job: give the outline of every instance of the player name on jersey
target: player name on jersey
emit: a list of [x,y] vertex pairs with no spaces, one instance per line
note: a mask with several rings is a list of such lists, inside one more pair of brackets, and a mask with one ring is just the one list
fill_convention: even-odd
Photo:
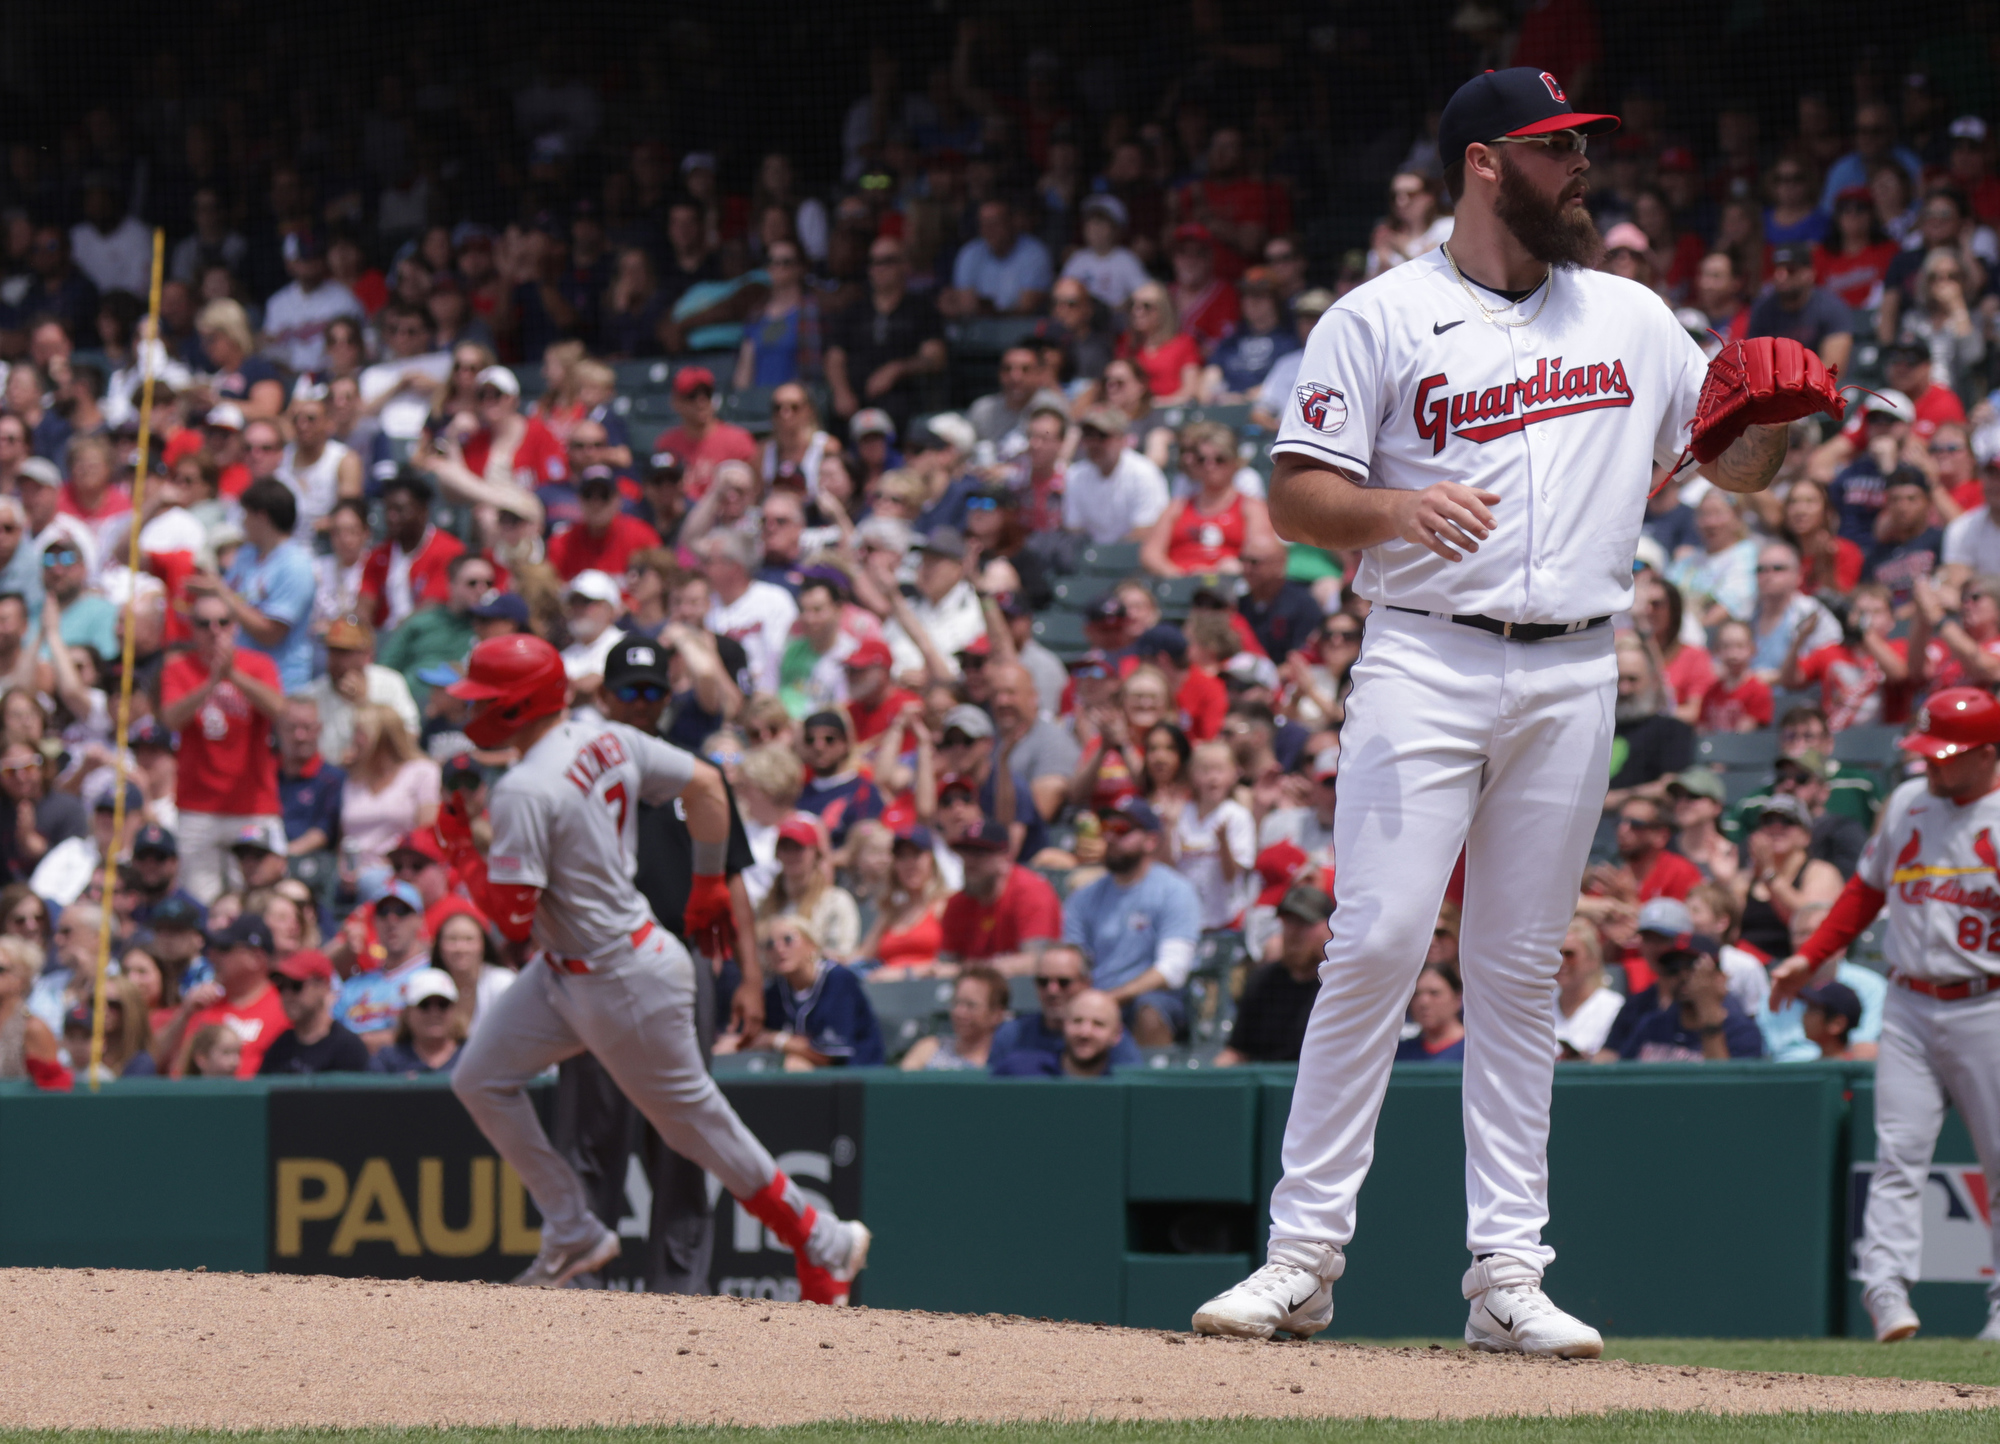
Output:
[[1504,385],[1469,389],[1431,400],[1432,393],[1451,384],[1446,372],[1424,377],[1417,384],[1413,411],[1418,434],[1433,443],[1433,454],[1442,453],[1448,432],[1478,444],[1519,432],[1528,425],[1589,410],[1632,406],[1634,397],[1622,359],[1563,368],[1563,357],[1538,361],[1534,376]]
[[579,791],[588,794],[602,774],[627,761],[628,754],[615,733],[606,732],[590,739],[581,746],[563,774]]

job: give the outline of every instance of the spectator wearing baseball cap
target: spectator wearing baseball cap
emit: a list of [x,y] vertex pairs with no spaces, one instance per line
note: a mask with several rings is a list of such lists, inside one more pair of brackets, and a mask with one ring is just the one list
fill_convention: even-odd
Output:
[[1838,867],[1810,855],[1813,821],[1809,810],[1798,797],[1776,792],[1763,801],[1747,843],[1752,876],[1739,930],[1742,942],[1773,959],[1790,956],[1795,946],[1790,920],[1800,905],[1818,902],[1832,903],[1845,885]]
[[333,1017],[333,1003],[337,981],[333,966],[324,953],[309,948],[274,962],[269,976],[290,1027],[275,1038],[265,1052],[257,1072],[264,1077],[363,1072],[369,1069],[370,1055],[359,1037]]
[[1657,961],[1659,1008],[1641,1019],[1618,1052],[1622,1060],[1645,1062],[1699,1062],[1764,1057],[1762,1033],[1731,996],[1729,980],[1718,964],[1720,945],[1713,937],[1695,934],[1662,953]]
[[1167,1046],[1184,1030],[1186,1015],[1183,987],[1193,967],[1200,928],[1201,901],[1187,881],[1155,859],[1163,844],[1161,820],[1141,797],[1130,794],[1099,814],[1105,849],[1106,876],[1069,896],[1064,907],[1064,941],[1084,947],[1093,961],[1094,981],[1120,1004],[1137,1042],[1144,1046]]
[[131,920],[136,925],[150,925],[157,911],[169,901],[184,902],[194,909],[198,917],[205,923],[206,913],[197,900],[179,884],[179,861],[178,844],[172,832],[154,823],[146,823],[134,836],[130,853],[138,904],[132,909]]
[[182,1008],[169,1023],[155,1046],[155,1057],[169,1061],[169,1072],[180,1077],[187,1069],[187,1043],[204,1028],[217,1024],[232,1033],[242,1046],[236,1077],[255,1077],[267,1049],[292,1025],[270,980],[274,948],[271,931],[262,918],[252,914],[241,917],[209,939],[209,954],[214,970],[213,990],[197,988],[184,995]]
[[[917,598],[908,604],[909,621],[905,621],[899,596],[889,598],[896,612],[882,633],[892,652],[898,677],[925,672],[942,681],[959,675],[957,654],[985,635],[986,623],[982,604],[966,572],[966,542],[955,527],[937,526],[919,544],[920,558],[916,582]],[[919,631],[929,644],[928,655],[917,639]]]
[[1675,830],[1673,847],[1678,854],[1690,860],[1706,877],[1734,877],[1740,866],[1738,843],[1721,831],[1721,819],[1727,803],[1726,788],[1720,775],[1707,766],[1697,766],[1673,775],[1667,782],[1666,796]]
[[810,713],[801,724],[799,748],[806,765],[806,783],[795,804],[799,811],[819,818],[834,848],[843,848],[855,823],[879,817],[885,803],[872,778],[861,773],[847,715],[840,711],[829,709]]
[[1061,269],[1061,279],[1079,281],[1095,299],[1115,311],[1124,308],[1134,292],[1151,279],[1136,254],[1122,243],[1129,223],[1128,209],[1117,196],[1104,192],[1086,196],[1079,206],[1083,245],[1072,253]]
[[891,684],[893,655],[886,641],[872,637],[859,641],[843,661],[847,690],[846,709],[857,746],[878,738],[906,708],[921,705],[916,693]]
[[[981,814],[989,820],[999,820],[1015,842],[1009,857],[1032,859],[1047,845],[1046,828],[1028,777],[1010,765],[1003,771],[997,749],[997,730],[993,717],[977,706],[961,703],[947,711],[936,744],[939,768],[974,790]],[[1010,783],[1009,796],[1002,796],[1002,777]]]
[[1085,411],[1078,420],[1081,443],[1065,474],[1062,517],[1064,530],[1081,533],[1096,545],[1143,541],[1143,533],[1165,512],[1170,496],[1166,478],[1155,463],[1127,445],[1128,418],[1114,406],[1097,406]]
[[861,938],[860,913],[853,895],[833,882],[831,866],[827,863],[828,839],[819,819],[806,812],[794,812],[778,824],[774,846],[777,871],[757,905],[757,915],[764,921],[795,913],[806,921],[826,952],[838,958],[854,957]]
[[390,883],[370,907],[376,942],[341,986],[335,1006],[335,1017],[362,1038],[372,1053],[392,1042],[400,1014],[404,980],[429,963],[429,950],[424,928],[424,899],[412,883],[398,879]]
[[553,533],[546,545],[547,560],[567,582],[588,568],[616,576],[625,572],[630,559],[635,553],[661,546],[661,538],[653,527],[624,511],[617,475],[608,466],[587,467],[575,482],[581,510],[581,519]]
[[570,645],[563,650],[562,659],[567,673],[580,696],[592,696],[600,684],[607,655],[622,635],[614,624],[624,605],[622,592],[615,578],[603,571],[588,568],[570,579],[564,593],[564,605],[571,637]]
[[1276,907],[1281,928],[1279,959],[1256,968],[1245,983],[1228,1043],[1216,1059],[1217,1066],[1267,1062],[1297,1062],[1307,1021],[1319,991],[1318,969],[1331,936],[1329,922],[1335,906],[1331,895],[1308,880],[1290,886]]
[[570,479],[568,455],[563,443],[539,416],[522,416],[520,384],[513,371],[503,365],[485,367],[475,379],[474,410],[481,427],[464,441],[461,454],[464,465],[475,477],[484,477],[495,446],[510,450],[512,475],[531,475],[535,487]]
[[1062,907],[1052,887],[1039,875],[1013,861],[1006,827],[983,817],[970,825],[952,845],[963,864],[964,887],[945,902],[939,956],[941,961],[990,966],[1011,977],[1031,972],[1041,945],[1055,941],[1063,930]]
[[402,1004],[393,1040],[378,1050],[368,1064],[371,1072],[412,1076],[451,1072],[462,1053],[467,1030],[456,1009],[460,993],[451,975],[436,967],[423,967],[410,974],[402,986]]
[[352,615],[336,619],[324,632],[325,670],[298,694],[311,699],[319,711],[321,753],[328,761],[344,764],[354,742],[356,710],[365,705],[384,706],[396,715],[412,738],[421,733],[422,719],[403,673],[376,660],[376,632],[359,616]]
[[660,436],[653,445],[655,450],[678,458],[683,468],[679,490],[688,503],[698,502],[711,490],[718,465],[731,460],[758,467],[760,454],[755,439],[741,427],[719,420],[715,409],[716,379],[708,367],[686,366],[674,373],[670,399],[680,423]]
[[1819,1049],[1821,1057],[1828,1060],[1845,1060],[1854,1056],[1850,1038],[1861,1022],[1863,1010],[1862,1000],[1854,990],[1837,981],[1804,988],[1798,996],[1805,1009],[1803,1025],[1806,1038]]
[[475,642],[494,637],[531,631],[531,611],[525,598],[516,592],[489,591],[469,611]]
[[1772,253],[1771,290],[1751,308],[1748,330],[1749,337],[1779,336],[1789,338],[1814,351],[1829,368],[1846,369],[1852,351],[1855,326],[1851,310],[1830,291],[1817,284],[1811,243],[1801,242],[1775,247]]

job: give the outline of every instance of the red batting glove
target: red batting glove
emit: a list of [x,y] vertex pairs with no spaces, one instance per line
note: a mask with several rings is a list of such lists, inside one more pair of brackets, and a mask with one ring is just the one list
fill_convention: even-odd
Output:
[[693,875],[683,919],[685,933],[689,940],[706,948],[713,955],[719,955],[730,948],[734,935],[732,904],[727,879],[724,875],[698,875]]

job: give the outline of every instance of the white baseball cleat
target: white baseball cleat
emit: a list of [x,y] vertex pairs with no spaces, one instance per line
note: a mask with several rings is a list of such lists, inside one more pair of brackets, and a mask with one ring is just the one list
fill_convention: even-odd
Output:
[[1563,1358],[1597,1358],[1604,1348],[1599,1332],[1555,1306],[1542,1289],[1539,1269],[1521,1260],[1497,1254],[1474,1264],[1464,1277],[1461,1288],[1471,1305],[1464,1340],[1470,1350]]
[[531,1265],[511,1281],[514,1286],[561,1288],[578,1275],[596,1270],[618,1256],[622,1248],[618,1235],[609,1229],[602,1229],[598,1238],[566,1247],[545,1245]]
[[1980,1342],[2000,1342],[2000,1301],[1996,1301],[1990,1309],[1986,1324],[1976,1338]]
[[[1921,1323],[1910,1303],[1906,1289],[1897,1282],[1875,1284],[1864,1290],[1863,1301],[1872,1322],[1877,1342],[1889,1343],[1907,1339],[1918,1332]],[[1980,1337],[2000,1338],[1993,1321],[1989,1320],[1988,1330]]]
[[842,1220],[822,1214],[823,1223],[815,1228],[808,1240],[807,1251],[813,1263],[826,1270],[836,1283],[849,1284],[865,1266],[872,1239],[872,1232],[858,1220]]
[[1274,1239],[1268,1244],[1267,1263],[1241,1282],[1208,1301],[1193,1315],[1192,1326],[1196,1333],[1268,1340],[1281,1331],[1302,1339],[1326,1329],[1332,1317],[1331,1283],[1344,1271],[1344,1254],[1334,1245]]

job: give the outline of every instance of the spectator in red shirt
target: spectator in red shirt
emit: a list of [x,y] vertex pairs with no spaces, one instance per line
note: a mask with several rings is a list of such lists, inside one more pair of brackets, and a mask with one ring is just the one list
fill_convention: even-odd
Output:
[[712,486],[717,466],[733,459],[757,468],[761,459],[755,439],[744,429],[717,419],[714,401],[716,385],[713,373],[703,366],[689,366],[674,374],[671,401],[681,423],[660,436],[654,444],[655,452],[669,453],[682,462],[681,494],[688,504],[699,502]]
[[1182,331],[1174,304],[1165,286],[1151,281],[1135,290],[1130,305],[1130,326],[1118,339],[1115,358],[1133,368],[1147,395],[1146,404],[1134,413],[1133,399],[1113,394],[1112,381],[1117,365],[1109,365],[1100,383],[1109,404],[1120,408],[1136,423],[1153,408],[1192,401],[1197,390],[1203,352],[1195,338]]
[[1636,888],[1636,899],[1641,905],[1657,897],[1684,899],[1689,889],[1703,880],[1700,870],[1686,858],[1667,849],[1675,827],[1665,802],[1652,797],[1631,797],[1619,811],[1616,842],[1622,868]]
[[1832,233],[1813,251],[1817,284],[1835,293],[1848,307],[1872,311],[1880,302],[1884,277],[1901,248],[1886,234],[1877,215],[1872,194],[1865,185],[1844,188],[1836,198]]
[[577,490],[582,519],[552,535],[546,544],[546,558],[565,582],[585,570],[594,569],[615,576],[622,575],[634,553],[661,546],[661,538],[651,526],[624,512],[615,476],[609,467],[590,467],[579,479]]
[[1240,130],[1224,125],[1210,136],[1203,177],[1188,184],[1176,195],[1176,212],[1182,220],[1203,226],[1216,240],[1215,257],[1217,274],[1228,282],[1239,277],[1252,258],[1258,256],[1267,238],[1288,232],[1292,223],[1291,197],[1283,184],[1257,178],[1247,172],[1244,138]]
[[1716,632],[1717,645],[1714,657],[1719,669],[1701,699],[1697,728],[1704,732],[1751,732],[1770,726],[1773,715],[1773,699],[1769,686],[1751,670],[1755,655],[1755,635],[1748,623],[1735,619],[1723,622]]
[[285,704],[275,665],[267,655],[237,649],[236,621],[222,598],[204,595],[191,604],[194,648],[169,658],[161,674],[159,721],[168,731],[180,733],[176,791],[182,886],[207,906],[236,878],[231,850],[245,827],[263,827],[275,851],[286,849],[271,731]]
[[518,480],[531,487],[568,479],[568,458],[561,440],[537,417],[520,415],[520,383],[508,367],[493,365],[478,373],[475,403],[479,427],[462,441],[462,461],[473,474],[484,478],[495,459],[503,460],[503,479]]
[[370,552],[364,564],[360,592],[365,619],[379,631],[389,631],[420,607],[450,600],[450,562],[465,551],[463,543],[431,524],[430,509],[434,494],[429,481],[419,473],[403,472],[392,478],[383,488],[383,515],[388,538]]
[[1218,737],[1229,703],[1228,691],[1218,678],[1199,667],[1188,667],[1188,642],[1180,629],[1168,624],[1159,624],[1143,632],[1131,646],[1138,664],[1155,666],[1166,678],[1173,691],[1180,727],[1192,742],[1203,742]]
[[915,693],[890,685],[889,680],[893,658],[887,643],[878,638],[868,638],[859,642],[843,663],[849,695],[845,703],[857,745],[872,741],[883,733],[905,708],[920,705]]
[[953,845],[964,864],[964,889],[950,897],[943,910],[940,960],[985,964],[1008,976],[1032,972],[1038,950],[1029,948],[1032,941],[1054,941],[1062,932],[1062,910],[1053,888],[1041,877],[1011,860],[1007,828],[984,819],[973,822]]
[[1240,318],[1240,301],[1233,284],[1217,275],[1215,238],[1204,225],[1190,223],[1175,227],[1171,257],[1174,275],[1171,292],[1181,331],[1195,339],[1204,354],[1234,328]]
[[155,1058],[165,1060],[172,1076],[181,1076],[186,1070],[188,1045],[201,1030],[212,1025],[226,1029],[238,1040],[241,1050],[235,1077],[255,1077],[272,1042],[292,1026],[270,981],[275,945],[268,925],[261,917],[251,914],[240,917],[211,940],[209,954],[216,980],[192,988],[154,1048]]

